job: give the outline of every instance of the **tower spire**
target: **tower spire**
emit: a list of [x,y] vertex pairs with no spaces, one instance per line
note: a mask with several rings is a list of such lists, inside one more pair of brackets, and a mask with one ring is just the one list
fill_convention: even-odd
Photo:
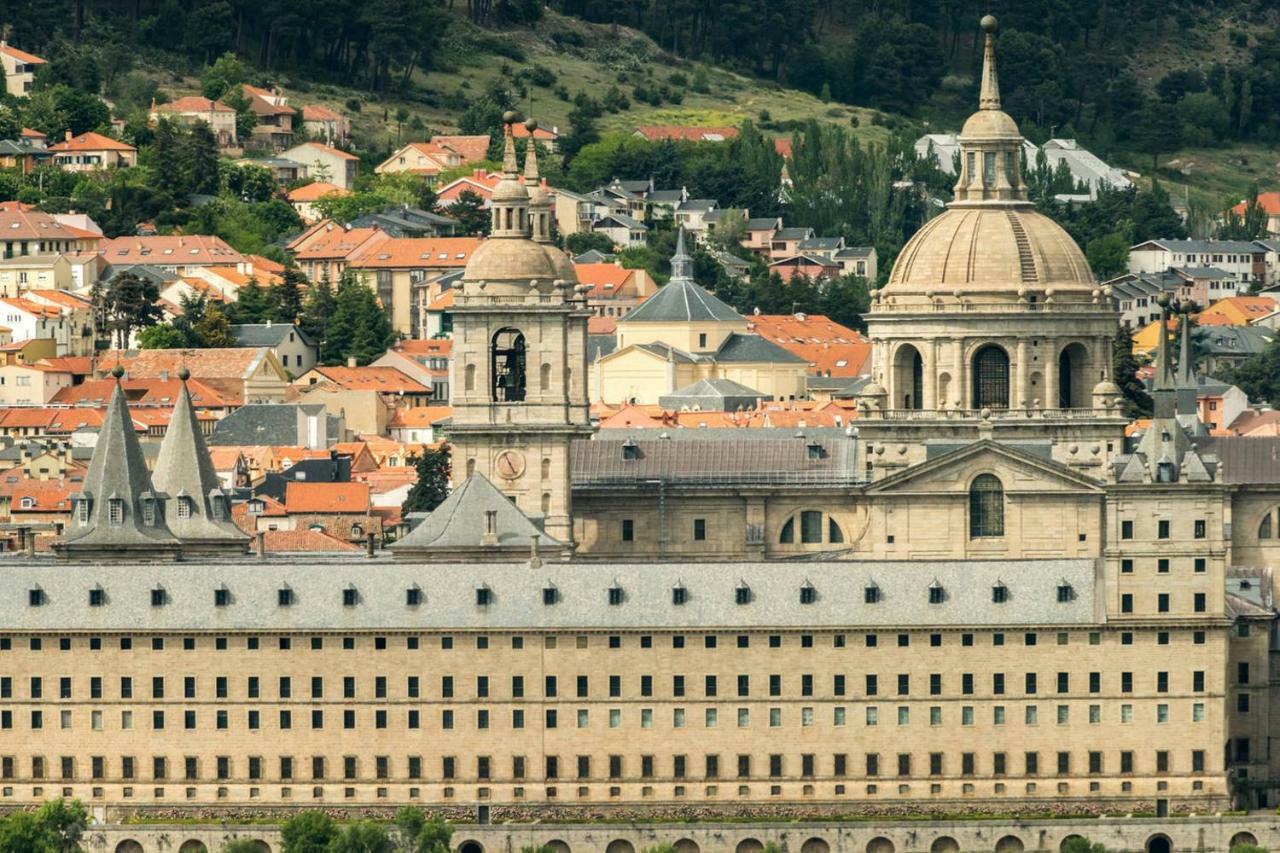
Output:
[[528,141],[526,147],[524,176],[526,180],[526,186],[531,188],[540,182],[540,177],[537,156],[537,147],[534,141],[534,133],[538,126],[537,120],[530,118],[523,123],[529,133]]
[[674,253],[671,259],[671,280],[693,280],[692,265],[692,260],[686,251],[685,236],[685,229],[681,225],[678,230],[677,242]]
[[1159,320],[1159,335],[1152,387],[1155,417],[1172,417],[1174,413],[1175,378],[1170,351],[1171,345],[1168,329],[1170,297],[1166,294],[1161,294],[1155,298],[1160,309]]
[[509,110],[503,114],[504,134],[505,138],[504,147],[503,170],[504,176],[513,179],[518,177],[519,171],[514,142],[513,125],[518,119],[518,113]]
[[991,15],[986,15],[981,20],[980,25],[985,34],[984,57],[980,91],[979,108],[983,110],[1001,110],[1001,103],[995,57],[995,34],[998,28],[997,19]]

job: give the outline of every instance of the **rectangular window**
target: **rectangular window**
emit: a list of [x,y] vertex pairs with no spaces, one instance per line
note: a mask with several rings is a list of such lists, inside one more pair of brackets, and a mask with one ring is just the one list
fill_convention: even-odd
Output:
[[1159,520],[1157,523],[1157,539],[1170,539],[1170,520]]
[[693,520],[693,537],[694,541],[705,541],[707,532],[706,527],[706,520],[702,518],[697,518]]
[[621,539],[625,542],[630,542],[634,541],[634,520],[630,519],[623,519],[621,522]]

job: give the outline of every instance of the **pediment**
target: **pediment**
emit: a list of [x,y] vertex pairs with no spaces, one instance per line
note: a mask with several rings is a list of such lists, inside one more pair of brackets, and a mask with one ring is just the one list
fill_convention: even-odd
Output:
[[1007,493],[1103,493],[1102,484],[1067,467],[1020,450],[988,440],[983,440],[933,459],[901,470],[869,485],[866,490],[868,494],[934,494],[967,491],[972,478],[981,473],[990,473],[999,477]]

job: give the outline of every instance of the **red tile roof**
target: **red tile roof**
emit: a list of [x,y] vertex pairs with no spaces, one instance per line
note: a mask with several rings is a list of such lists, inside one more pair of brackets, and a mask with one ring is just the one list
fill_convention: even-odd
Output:
[[362,550],[360,546],[340,540],[326,533],[309,530],[265,530],[263,545],[266,551],[278,553],[321,552],[350,552]]
[[0,52],[13,58],[25,64],[47,64],[45,60],[33,54],[18,49],[6,44],[0,47]]
[[296,250],[296,257],[298,261],[315,260],[342,259],[353,253],[358,248],[364,247],[366,243],[376,245],[391,238],[385,232],[375,228],[357,228],[345,229],[341,227],[335,227],[325,233],[316,235],[304,248]]
[[440,237],[398,238],[392,237],[374,244],[362,246],[351,255],[350,262],[353,268],[449,268],[464,267],[477,247],[483,242],[481,238],[469,237]]
[[29,205],[14,201],[0,203],[0,232],[5,240],[100,240],[102,236],[60,222],[52,216]]
[[349,191],[332,183],[317,181],[292,190],[287,195],[288,200],[292,202],[307,202],[316,200],[332,194],[349,195]]
[[302,109],[303,121],[336,121],[341,120],[342,116],[340,114],[319,105],[304,105]]
[[869,367],[871,343],[856,330],[841,325],[822,315],[787,315],[748,315],[749,330],[810,362],[810,373],[823,376],[850,377],[861,375]]
[[[177,379],[143,378],[126,377],[120,382],[130,404],[169,406],[174,405],[181,390],[181,381]],[[59,389],[50,401],[55,404],[81,406],[85,405],[106,406],[115,386],[115,379],[89,379],[77,385]],[[242,395],[230,394],[196,378],[188,380],[188,390],[195,408],[229,408],[244,404]]]
[[424,428],[429,427],[442,420],[452,417],[453,413],[453,406],[417,406],[397,409],[388,426],[395,428]]
[[392,349],[407,355],[420,356],[448,356],[452,348],[452,339],[406,339],[396,343]]
[[370,508],[369,487],[364,483],[324,483],[288,482],[286,492],[285,507],[290,515],[299,514],[353,513],[367,514]]
[[[1257,194],[1257,202],[1259,207],[1268,215],[1280,215],[1280,192],[1272,191]],[[1250,200],[1244,200],[1231,208],[1231,212],[1241,216],[1245,214]]]
[[[63,478],[55,480],[22,479],[16,483],[0,486],[0,494],[6,494],[11,498],[10,513],[17,512],[25,513],[40,512],[67,513],[71,508],[70,494],[81,490],[83,483]],[[27,507],[22,506],[24,499],[31,501],[32,506]]]
[[154,110],[159,113],[205,113],[218,112],[235,113],[234,109],[224,103],[199,96],[185,96],[170,102],[157,105]]
[[383,367],[367,366],[359,367],[331,366],[318,366],[311,372],[348,390],[371,390],[383,393],[430,394],[430,389],[393,367]]
[[110,150],[114,151],[137,152],[136,148],[128,144],[94,132],[88,132],[49,146],[48,150],[56,152],[101,151]]
[[615,297],[634,277],[635,271],[613,263],[586,263],[574,265],[578,280],[581,284],[590,285],[591,289],[586,292],[587,297],[597,299]]
[[610,317],[592,316],[588,318],[588,333],[592,335],[612,335],[616,333],[617,317]]
[[466,163],[485,160],[490,143],[490,135],[438,135],[433,137],[431,141],[434,145],[446,146],[459,154]]
[[245,260],[244,256],[219,237],[202,235],[120,236],[103,243],[101,252],[106,262],[115,265],[143,264],[164,265],[185,265],[238,264]]

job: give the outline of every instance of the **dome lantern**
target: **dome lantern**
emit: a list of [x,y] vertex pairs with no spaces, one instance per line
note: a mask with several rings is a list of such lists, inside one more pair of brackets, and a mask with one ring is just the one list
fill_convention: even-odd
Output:
[[958,139],[961,151],[961,161],[958,179],[954,189],[956,204],[979,202],[1027,202],[1027,189],[1022,178],[1022,136],[1014,120],[1002,110],[995,56],[995,35],[999,25],[993,15],[982,17],[981,27],[985,35],[984,57],[980,83],[979,108],[966,122]]

